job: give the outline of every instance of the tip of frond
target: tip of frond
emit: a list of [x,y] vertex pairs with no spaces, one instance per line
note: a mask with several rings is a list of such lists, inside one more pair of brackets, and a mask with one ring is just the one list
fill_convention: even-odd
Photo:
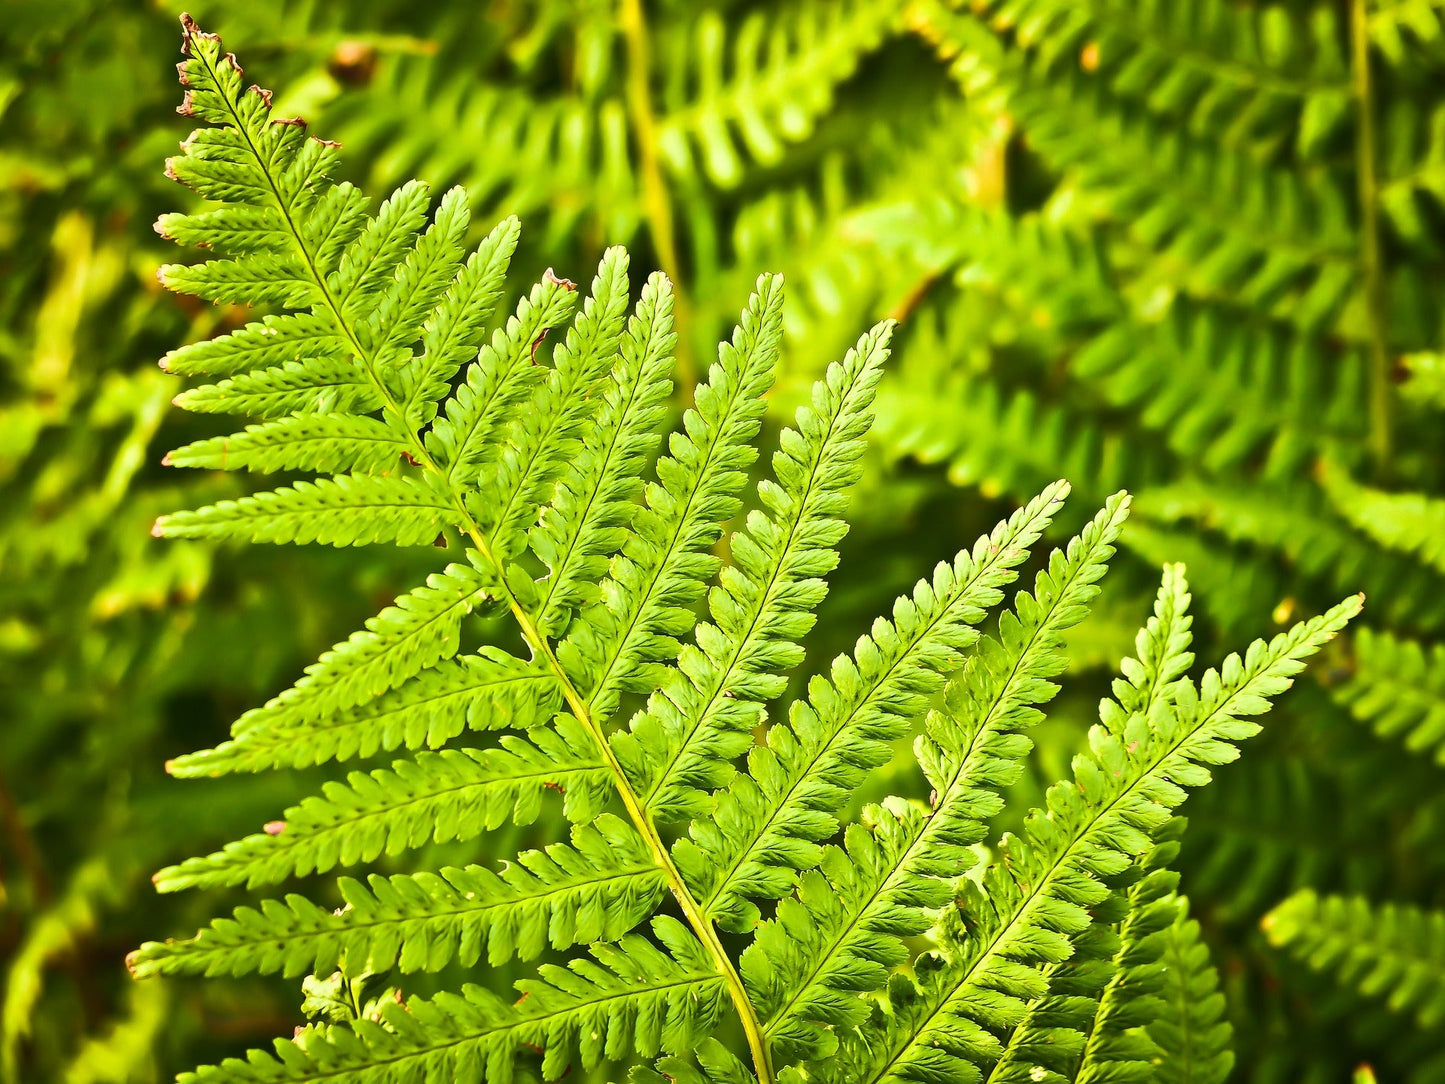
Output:
[[[161,458],[161,466],[173,466],[172,453],[168,452]],[[153,528],[153,534],[155,529]],[[157,526],[159,522],[157,521]]]
[[263,827],[263,831],[268,835],[274,837],[283,834],[287,826],[285,820],[275,820],[267,822]]
[[203,39],[216,41],[220,40],[218,35],[204,32],[189,12],[184,12],[179,16],[183,38],[183,53],[187,56],[191,55],[190,48],[193,41],[197,39]]
[[569,291],[575,291],[577,288],[577,284],[569,279],[559,277],[555,275],[553,268],[548,267],[543,275],[543,281],[550,284],[558,286]]
[[137,962],[141,949],[135,949],[127,953],[124,960],[125,964],[127,970],[133,978],[138,978],[137,966]]
[[[164,533],[164,521],[165,517],[158,517],[153,523],[150,534],[154,537],[163,537]],[[167,770],[169,771],[170,762],[167,762]]]

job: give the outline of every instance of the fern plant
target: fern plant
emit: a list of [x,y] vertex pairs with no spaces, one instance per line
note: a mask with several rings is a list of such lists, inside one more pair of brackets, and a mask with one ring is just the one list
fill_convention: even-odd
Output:
[[[1372,597],[1371,626],[1346,639],[1263,748],[1197,803],[1179,861],[1216,947],[1226,944],[1251,1080],[1324,1079],[1323,1048],[1429,1081],[1440,1044],[1407,1022],[1376,1024],[1354,1000],[1279,994],[1279,969],[1297,975],[1258,935],[1258,919],[1298,891],[1438,911],[1439,769],[1403,753],[1439,749],[1440,507],[1439,351],[1441,31],[1439,4],[1088,0],[916,0],[903,20],[952,75],[969,138],[955,138],[952,151],[916,159],[913,184],[844,213],[845,231],[875,253],[877,308],[903,317],[896,370],[879,394],[879,440],[902,462],[939,463],[957,486],[1018,500],[1061,471],[1094,501],[1123,486],[1135,493],[1135,514],[1121,536],[1120,578],[1142,595],[1158,562],[1186,558],[1206,609],[1199,632],[1211,642],[1261,632],[1359,587]],[[1090,631],[1103,640],[1115,623],[1104,613]]]
[[[1355,596],[1191,680],[1189,597],[1181,567],[1168,566],[1154,611],[1071,771],[1014,834],[985,844],[1063,664],[1062,635],[1086,617],[1130,506],[1118,493],[981,632],[1068,493],[1056,482],[917,586],[783,710],[776,707],[834,565],[892,328],[875,326],[815,386],[721,559],[713,550],[739,514],[781,342],[782,283],[765,275],[645,482],[643,478],[671,388],[673,293],[666,277],[651,275],[631,312],[627,254],[609,249],[582,304],[575,284],[550,273],[488,334],[518,226],[507,219],[469,249],[467,197],[405,184],[372,212],[360,190],[328,179],[338,148],[270,111],[270,92],[247,86],[235,57],[185,17],[182,112],[202,122],[166,170],[212,205],[159,220],[161,233],[218,255],[160,271],[165,286],[206,299],[278,309],[238,330],[167,354],[168,371],[220,377],[179,397],[183,406],[261,416],[260,423],[171,452],[172,465],[319,475],[160,518],[153,533],[169,538],[445,547],[458,557],[318,660],[296,684],[237,721],[230,740],[167,765],[187,778],[338,763],[405,751],[390,767],[355,771],[224,850],[160,871],[159,888],[270,885],[448,841],[485,840],[500,827],[559,805],[571,834],[508,862],[337,880],[340,909],[296,893],[237,910],[184,941],[149,942],[129,958],[136,975],[274,973],[308,977],[308,1005],[327,1018],[264,1051],[195,1072],[192,1080],[498,1080],[637,1061],[637,1079],[1100,1079],[1151,1072],[1156,1061],[1213,1080],[1228,1066],[1206,965],[1168,869],[1186,790],[1204,785],[1305,662],[1360,609]],[[844,825],[839,810],[922,717],[913,752],[933,794],[927,803],[887,797]],[[410,999],[375,986],[459,966],[484,982]],[[475,969],[550,956],[510,999]],[[520,650],[473,641],[477,613],[509,624]]]

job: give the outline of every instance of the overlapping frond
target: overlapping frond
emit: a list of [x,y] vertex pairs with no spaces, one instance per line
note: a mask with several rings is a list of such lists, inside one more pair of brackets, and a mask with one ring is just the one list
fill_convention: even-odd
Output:
[[1187,902],[1181,899],[1174,922],[1163,931],[1163,987],[1159,995],[1163,1011],[1147,1025],[1147,1034],[1160,1053],[1154,1067],[1160,1084],[1224,1084],[1234,1066],[1233,1029],[1225,1015],[1225,1000],[1220,988],[1220,978],[1202,938],[1199,922],[1189,916]]
[[191,940],[143,945],[127,962],[137,976],[182,973],[217,975],[280,971],[287,975],[327,974],[343,966],[349,973],[438,970],[454,960],[469,968],[483,958],[494,968],[512,958],[533,959],[546,950],[620,938],[654,911],[665,887],[663,876],[633,828],[607,815],[595,824],[574,827],[571,846],[557,842],[542,850],[524,852],[496,872],[480,866],[388,877],[372,875],[365,884],[347,877],[338,882],[344,908],[333,911],[296,894],[237,910],[232,918],[218,919]]
[[327,783],[321,795],[306,798],[261,832],[229,844],[219,853],[187,860],[156,875],[157,886],[164,890],[246,883],[248,887],[371,860],[434,842],[470,839],[506,823],[529,824],[537,818],[548,790],[562,792],[564,813],[576,821],[587,820],[602,807],[611,785],[610,775],[576,721],[559,720],[555,728],[536,728],[532,741],[508,734],[499,748],[445,750],[420,754],[413,760],[398,761],[389,769],[350,773],[346,780]]
[[798,428],[785,430],[773,462],[775,480],[762,483],[758,491],[766,509],[749,514],[746,530],[731,537],[732,562],[709,600],[715,624],[701,623],[662,688],[649,699],[647,709],[612,744],[645,802],[669,820],[688,820],[706,811],[710,793],[728,782],[732,762],[752,744],[751,732],[761,720],[759,705],[782,694],[787,672],[802,658],[801,639],[811,627],[826,587],[822,578],[837,563],[836,547],[847,527],[839,516],[845,505],[844,491],[857,477],[875,389],[887,351],[890,328],[886,324],[865,336],[815,389],[814,404],[799,410]]
[[749,753],[748,766],[719,798],[713,817],[693,822],[689,836],[674,847],[679,866],[707,910],[727,928],[747,929],[757,921],[755,900],[779,898],[791,888],[797,872],[817,864],[823,856],[819,842],[837,831],[837,810],[867,771],[888,759],[890,743],[959,661],[959,652],[978,638],[976,627],[1054,514],[1068,487],[1057,482],[973,548],[938,566],[931,582],[926,579],[894,604],[893,620],[878,619],[852,655],[836,658],[829,677],[814,677],[807,700],[794,702],[787,721],[769,728],[765,743]]
[[517,1077],[516,1058],[530,1051],[542,1051],[540,1069],[546,1079],[558,1079],[574,1057],[587,1069],[635,1051],[644,1056],[687,1051],[709,1033],[723,1009],[722,980],[697,942],[676,920],[657,918],[652,927],[663,948],[635,933],[616,943],[593,946],[591,959],[579,958],[566,967],[543,965],[539,978],[521,984],[524,997],[513,1005],[485,988],[469,985],[461,992],[385,1006],[379,1020],[359,1019],[353,1027],[317,1026],[304,1030],[295,1040],[277,1040],[275,1056],[256,1052],[244,1061],[236,1058],[180,1077],[185,1084],[275,1084],[341,1078],[361,1084],[386,1084],[415,1079],[453,1080],[479,1076],[498,1084],[508,1084]]
[[721,534],[722,524],[739,509],[738,493],[757,452],[752,443],[764,411],[763,395],[771,385],[781,343],[781,282],[774,276],[761,277],[731,343],[722,344],[708,381],[695,389],[695,405],[684,416],[683,430],[672,435],[670,454],[656,463],[657,482],[646,487],[647,505],[634,513],[630,531],[601,588],[601,600],[585,611],[556,650],[566,674],[587,694],[590,711],[603,718],[610,716],[621,690],[650,690],[665,674],[660,665],[678,651],[677,637],[692,626],[692,614],[686,607],[702,595],[719,562],[708,550]]
[[1133,715],[1121,734],[1098,726],[1090,733],[1090,751],[1075,758],[1073,780],[1049,789],[1047,810],[1030,815],[1022,838],[1005,840],[1002,860],[991,865],[982,884],[943,928],[944,946],[933,966],[918,969],[918,981],[898,980],[890,985],[891,1012],[869,1023],[852,1055],[869,1063],[866,1080],[926,1080],[942,1070],[977,1080],[980,1066],[992,1065],[1002,1053],[994,1031],[1018,1025],[1030,1002],[1048,993],[1039,969],[1070,957],[1072,940],[1090,928],[1089,907],[1109,898],[1106,880],[1124,871],[1144,851],[1190,788],[1209,781],[1208,767],[1237,757],[1236,743],[1260,730],[1251,717],[1268,709],[1270,697],[1286,689],[1304,662],[1360,608],[1358,598],[1269,641],[1255,643],[1245,659],[1231,655],[1220,671],[1208,671],[1198,686],[1177,687],[1175,702],[1157,701],[1148,715]]

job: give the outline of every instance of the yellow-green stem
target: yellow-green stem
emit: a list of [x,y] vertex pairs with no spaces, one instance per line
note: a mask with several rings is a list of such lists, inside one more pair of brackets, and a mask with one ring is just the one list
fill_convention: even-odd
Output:
[[650,79],[652,70],[649,34],[641,0],[622,0],[618,18],[623,30],[627,53],[625,96],[629,120],[636,147],[641,178],[644,214],[661,269],[674,284],[674,320],[678,340],[676,369],[678,388],[685,402],[690,400],[697,373],[692,361],[688,302],[679,286],[681,279],[675,236],[675,218],[671,195],[658,153],[657,126],[652,104]]
[[1370,372],[1370,445],[1378,476],[1387,474],[1392,453],[1392,399],[1386,326],[1384,269],[1380,241],[1376,135],[1369,41],[1367,0],[1351,0],[1351,31],[1353,82],[1357,113],[1357,167],[1361,241]]

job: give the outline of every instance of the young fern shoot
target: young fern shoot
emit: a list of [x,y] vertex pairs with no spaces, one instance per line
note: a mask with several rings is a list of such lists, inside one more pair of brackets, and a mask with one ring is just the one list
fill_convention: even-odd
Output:
[[[766,274],[649,472],[671,388],[673,289],[655,273],[632,300],[627,254],[608,250],[587,293],[550,272],[489,335],[519,227],[507,219],[470,250],[467,197],[408,183],[379,206],[328,176],[339,149],[278,118],[218,40],[184,18],[183,113],[204,123],[167,170],[214,206],[160,219],[166,236],[211,250],[210,260],[161,269],[167,287],[208,299],[276,309],[241,329],[167,355],[170,371],[217,378],[182,395],[181,406],[260,418],[237,435],[193,443],[168,457],[176,467],[311,472],[318,476],[160,519],[154,533],[169,538],[443,546],[453,559],[315,662],[292,687],[238,719],[227,742],[169,764],[178,777],[293,768],[400,753],[394,764],[330,782],[255,835],[158,873],[158,888],[269,886],[447,842],[480,840],[489,863],[337,881],[335,905],[291,893],[217,919],[189,940],[146,943],[128,961],[135,975],[277,973],[347,982],[463,967],[479,981],[432,996],[374,1000],[355,1020],[314,1023],[265,1051],[195,1071],[187,1081],[507,1081],[629,1066],[634,1078],[710,1081],[1104,1079],[1115,1064],[1147,1065],[1170,1026],[1159,983],[1110,981],[1147,971],[1185,912],[1163,862],[1186,788],[1204,785],[1300,668],[1360,607],[1354,598],[1190,681],[1188,592],[1181,567],[1168,568],[1158,607],[1074,769],[1015,837],[982,847],[1065,665],[1062,634],[1085,618],[1130,507],[1121,492],[1014,597],[990,636],[980,633],[1069,493],[1060,481],[915,586],[792,704],[780,704],[834,567],[893,326],[875,326],[812,388],[721,562],[713,547],[740,512],[782,340],[782,282]],[[912,733],[930,801],[892,797],[840,825],[847,798]],[[570,821],[569,837],[509,859],[485,841],[498,827]],[[527,650],[463,646],[468,614],[508,617]],[[512,997],[487,985],[488,969],[553,953]],[[1031,1037],[1047,1026],[1055,1054],[1041,1061]],[[1046,1011],[1069,990],[1073,1011]],[[647,698],[627,719],[628,694]]]

